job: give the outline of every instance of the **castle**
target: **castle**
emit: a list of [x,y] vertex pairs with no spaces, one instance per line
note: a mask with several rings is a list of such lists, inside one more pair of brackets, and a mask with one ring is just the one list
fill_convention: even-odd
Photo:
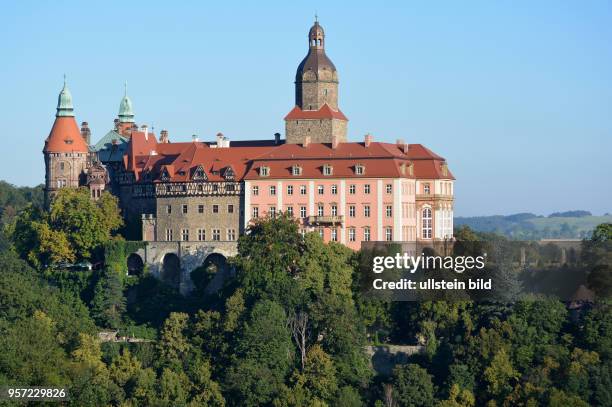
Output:
[[119,113],[112,129],[94,145],[90,144],[91,133],[85,121],[79,128],[75,119],[71,95],[65,83],[59,97],[55,122],[43,149],[46,167],[45,196],[48,203],[59,188],[88,186],[94,200],[106,189],[117,196],[125,218],[141,221],[142,239],[148,242],[180,242],[191,247],[225,245],[229,252],[253,218],[285,212],[297,218],[302,232],[317,231],[325,241],[336,241],[357,250],[363,241],[392,241],[433,242],[451,239],[453,234],[453,195],[454,179],[444,159],[420,144],[410,144],[402,140],[392,143],[376,142],[371,134],[356,143],[347,139],[348,120],[339,107],[338,72],[325,51],[325,32],[317,20],[308,33],[308,53],[297,69],[295,80],[295,105],[285,117],[285,139],[278,134],[267,140],[231,141],[220,133],[211,141],[171,142],[167,130],[162,130],[159,138],[144,125],[137,126],[131,101],[126,92],[120,103]]

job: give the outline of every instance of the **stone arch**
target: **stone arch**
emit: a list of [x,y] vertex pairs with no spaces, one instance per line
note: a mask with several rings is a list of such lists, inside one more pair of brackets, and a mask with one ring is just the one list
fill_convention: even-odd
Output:
[[180,284],[181,267],[181,263],[179,258],[176,254],[172,253],[168,253],[164,255],[162,262],[161,280],[171,286],[175,288],[179,288]]
[[191,279],[197,291],[213,292],[217,291],[221,286],[226,277],[225,275],[228,269],[227,258],[222,254],[216,252],[208,255],[204,260],[201,266],[193,270],[190,274]]
[[126,261],[127,265],[127,274],[131,276],[138,276],[142,275],[144,268],[144,262],[141,256],[136,253],[133,253],[128,256]]

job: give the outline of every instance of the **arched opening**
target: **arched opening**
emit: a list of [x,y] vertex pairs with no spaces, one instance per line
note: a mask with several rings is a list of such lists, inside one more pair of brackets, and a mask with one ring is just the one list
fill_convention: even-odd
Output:
[[127,261],[127,272],[129,276],[138,276],[142,275],[144,268],[144,263],[141,257],[137,253],[133,253],[128,256]]
[[180,279],[180,260],[178,256],[173,253],[169,253],[164,256],[162,264],[161,280],[167,284],[172,286],[179,289]]
[[214,253],[207,256],[202,265],[191,272],[191,278],[195,286],[197,291],[203,291],[214,278],[217,273],[224,271],[227,266],[227,260],[222,254]]

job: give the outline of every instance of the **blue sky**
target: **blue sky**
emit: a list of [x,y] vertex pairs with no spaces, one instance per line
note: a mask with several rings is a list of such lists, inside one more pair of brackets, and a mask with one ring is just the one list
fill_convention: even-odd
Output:
[[276,131],[284,133],[283,117],[293,106],[293,81],[296,67],[307,51],[306,36],[316,10],[326,31],[326,50],[340,72],[340,106],[349,119],[349,139],[359,142],[368,131],[378,140],[393,142],[398,138],[425,145],[446,158],[456,177],[456,215],[506,214],[524,211],[546,214],[558,210],[583,209],[599,214],[612,211],[612,3],[608,1],[418,2],[252,2],[244,4],[229,2],[23,2],[4,5],[0,20],[0,68],[1,79],[0,116],[4,141],[0,177],[16,185],[34,185],[44,181],[42,145],[53,123],[56,102],[65,72],[72,92],[78,121],[89,121],[95,141],[111,129],[126,80],[138,123],[169,130],[171,141],[190,140],[192,133],[211,140],[219,130],[231,139],[270,138]]

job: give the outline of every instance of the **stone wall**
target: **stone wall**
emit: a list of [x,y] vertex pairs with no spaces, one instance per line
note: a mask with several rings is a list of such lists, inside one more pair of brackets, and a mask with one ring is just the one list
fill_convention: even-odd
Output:
[[[199,241],[198,229],[203,229],[205,233],[204,241],[213,241],[213,229],[220,229],[220,241],[228,241],[228,230],[234,230],[235,241],[243,231],[243,209],[240,204],[240,195],[216,195],[212,196],[190,196],[168,197],[158,197],[156,201],[156,241],[167,241],[166,230],[172,230],[172,241],[182,240],[182,229],[189,230],[189,241]],[[218,205],[218,213],[213,212],[213,205]],[[187,205],[187,213],[183,213],[183,205]],[[203,205],[203,214],[199,210],[199,205]],[[230,204],[233,208],[230,214]],[[172,209],[168,214],[168,207]]]
[[339,142],[347,142],[347,121],[336,119],[310,119],[308,120],[286,120],[286,137],[287,143],[296,144],[302,144],[308,135],[312,143],[331,143],[334,136],[337,137]]

